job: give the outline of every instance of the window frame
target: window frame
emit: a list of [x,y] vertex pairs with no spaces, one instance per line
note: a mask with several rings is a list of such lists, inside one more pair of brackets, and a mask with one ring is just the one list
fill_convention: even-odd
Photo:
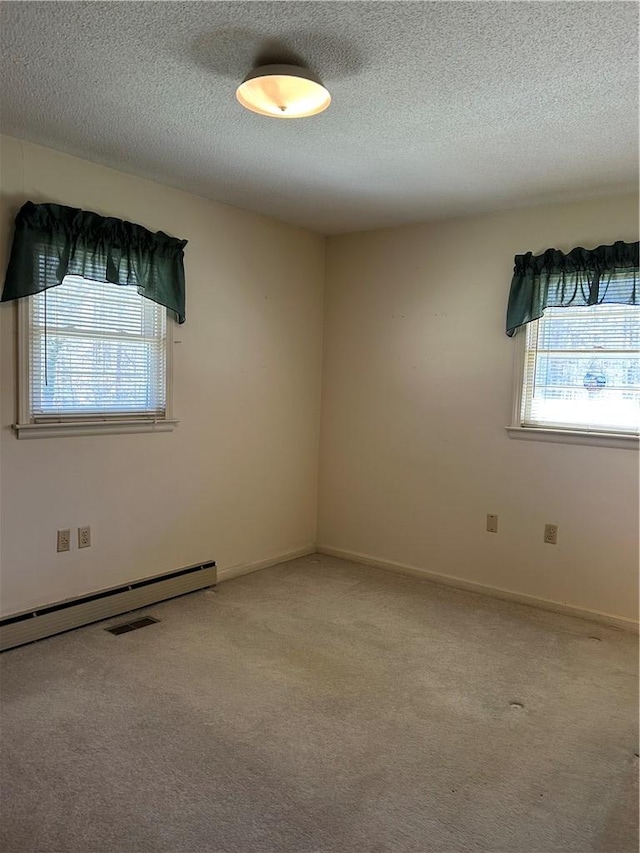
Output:
[[569,444],[601,446],[639,450],[640,446],[640,435],[611,431],[607,432],[590,430],[586,428],[563,428],[539,426],[523,426],[521,417],[525,378],[527,326],[521,326],[515,336],[515,344],[512,399],[513,401],[511,425],[507,426],[506,430],[510,438]]
[[22,439],[84,435],[171,432],[179,422],[173,415],[173,376],[174,320],[167,308],[165,343],[165,414],[161,417],[126,414],[61,415],[56,419],[55,415],[36,422],[31,411],[30,396],[31,374],[30,352],[31,334],[31,310],[33,295],[16,300],[18,390],[18,421],[12,425],[17,438]]

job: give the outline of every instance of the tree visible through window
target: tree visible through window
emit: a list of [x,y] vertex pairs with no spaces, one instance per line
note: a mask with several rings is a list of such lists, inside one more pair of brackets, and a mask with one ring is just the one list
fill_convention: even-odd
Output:
[[543,317],[527,325],[521,413],[521,426],[541,427],[621,434],[637,434],[640,420],[640,307],[631,305],[601,304],[591,306],[549,307]]
[[155,419],[164,417],[166,412],[166,308],[139,295],[135,287],[92,281],[76,276],[67,276],[60,285],[30,297],[29,314],[29,408],[32,421],[130,417]]

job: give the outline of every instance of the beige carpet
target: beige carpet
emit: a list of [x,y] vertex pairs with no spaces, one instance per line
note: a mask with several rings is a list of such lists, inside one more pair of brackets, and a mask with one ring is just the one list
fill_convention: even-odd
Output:
[[637,641],[631,634],[573,618],[542,612],[327,557],[308,557],[221,584],[216,592],[200,592],[145,610],[162,622],[115,638],[100,623],[2,655],[3,809],[0,842],[2,853],[277,853],[436,853],[526,853],[629,853],[637,850]]

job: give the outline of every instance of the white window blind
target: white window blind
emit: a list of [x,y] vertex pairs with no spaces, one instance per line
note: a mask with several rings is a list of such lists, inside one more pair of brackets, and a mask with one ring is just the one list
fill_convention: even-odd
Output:
[[135,417],[145,419],[164,418],[166,409],[166,308],[138,295],[135,287],[92,281],[76,276],[67,276],[62,283],[31,298],[29,321],[29,382],[31,418],[35,422],[66,419]]
[[613,304],[591,306],[547,308],[543,317],[527,326],[521,417],[521,426],[632,434],[638,433],[640,418],[640,307]]

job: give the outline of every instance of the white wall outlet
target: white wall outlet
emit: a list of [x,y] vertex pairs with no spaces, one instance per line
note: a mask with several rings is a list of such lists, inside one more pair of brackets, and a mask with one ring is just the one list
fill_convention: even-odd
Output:
[[66,552],[70,551],[70,529],[57,530],[57,552]]
[[557,544],[558,530],[558,526],[554,524],[545,524],[544,533],[544,542],[548,544]]
[[487,514],[486,519],[486,528],[487,532],[498,533],[498,516],[494,514]]
[[91,539],[90,526],[84,526],[78,528],[78,548],[86,548],[91,546]]

